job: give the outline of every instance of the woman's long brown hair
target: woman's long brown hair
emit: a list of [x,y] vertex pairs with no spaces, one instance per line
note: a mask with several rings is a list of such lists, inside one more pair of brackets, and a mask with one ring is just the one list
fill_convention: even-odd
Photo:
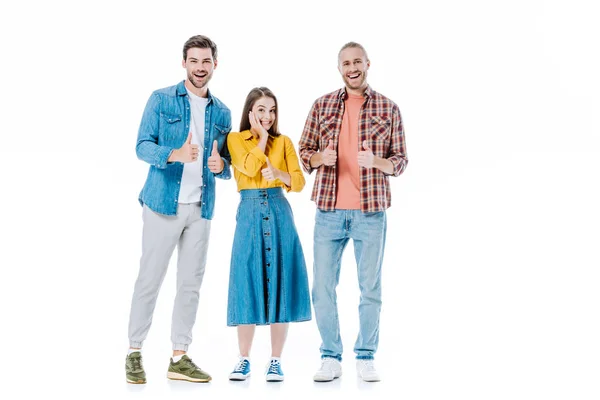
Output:
[[268,132],[270,136],[275,137],[280,135],[278,128],[278,104],[277,100],[275,96],[271,90],[265,87],[258,87],[252,89],[247,96],[243,109],[241,118],[240,127],[240,132],[251,129],[251,125],[249,119],[249,113],[254,105],[255,102],[262,97],[268,97],[273,99],[275,103],[275,120]]

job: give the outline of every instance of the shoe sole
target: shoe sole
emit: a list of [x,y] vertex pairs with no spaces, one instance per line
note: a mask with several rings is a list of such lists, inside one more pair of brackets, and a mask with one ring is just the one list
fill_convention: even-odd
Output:
[[234,381],[244,381],[250,377],[251,375],[251,373],[246,374],[248,375],[238,374],[230,374],[229,376],[229,380]]
[[365,379],[361,377],[358,378],[360,378],[365,382],[379,382],[382,380],[380,379]]
[[212,378],[192,378],[185,375],[173,372],[168,372],[167,374],[167,378],[173,380],[179,380],[197,383],[205,383],[211,381]]
[[365,382],[379,382],[382,380],[379,378],[363,378],[360,374],[356,374],[358,375],[356,376]]
[[127,379],[126,379],[127,383],[132,384],[146,384],[146,380],[140,380],[142,379],[135,381]]
[[281,382],[285,379],[284,378],[283,376],[275,375],[267,375],[266,377],[266,381],[269,382]]
[[312,379],[316,382],[330,382],[334,380],[339,378],[341,375],[337,376],[332,377],[334,378],[324,377],[315,377]]

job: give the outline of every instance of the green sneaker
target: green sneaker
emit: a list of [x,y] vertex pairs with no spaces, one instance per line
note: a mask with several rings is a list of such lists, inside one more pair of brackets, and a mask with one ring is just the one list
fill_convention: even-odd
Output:
[[126,357],[126,379],[128,383],[135,384],[146,384],[146,375],[142,363],[142,357],[141,352],[133,352]]
[[178,362],[174,363],[172,358],[171,358],[167,376],[169,379],[176,380],[183,380],[193,382],[208,382],[212,379],[209,374],[202,370],[196,365],[193,362],[187,355],[184,355]]

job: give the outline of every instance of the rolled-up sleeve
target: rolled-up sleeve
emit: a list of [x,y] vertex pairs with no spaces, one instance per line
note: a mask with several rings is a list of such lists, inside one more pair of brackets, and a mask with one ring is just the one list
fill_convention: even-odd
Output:
[[231,158],[231,163],[238,171],[247,176],[254,177],[259,173],[266,160],[266,156],[262,150],[257,146],[249,151],[246,150],[244,144],[244,140],[239,133],[235,132],[236,133],[230,133],[227,138],[227,145]]
[[318,102],[315,101],[307,117],[303,131],[299,143],[299,149],[300,161],[304,170],[310,174],[315,169],[310,166],[310,160],[315,153],[319,150],[319,136],[318,117],[319,113],[318,108]]
[[399,108],[396,104],[393,109],[392,122],[391,143],[389,149],[389,154],[387,158],[393,165],[393,176],[398,176],[404,172],[408,163],[405,140],[404,129]]
[[[224,166],[222,171],[216,174],[215,173],[215,177],[225,180],[231,179],[231,172],[230,168],[231,162],[231,157],[228,148],[228,144],[226,139],[223,145],[219,152],[221,158],[222,158]],[[229,126],[226,134],[228,135],[231,130],[231,126]]]
[[290,176],[290,180],[291,186],[289,187],[285,185],[288,192],[290,191],[295,192],[300,192],[304,187],[306,182],[302,171],[300,167],[298,157],[295,150],[292,142],[289,138],[285,137],[285,160],[288,172]]
[[136,147],[136,154],[138,158],[160,169],[165,169],[167,166],[168,159],[174,149],[171,147],[158,145],[159,130],[160,100],[158,94],[153,93],[150,97],[146,105],[138,133]]

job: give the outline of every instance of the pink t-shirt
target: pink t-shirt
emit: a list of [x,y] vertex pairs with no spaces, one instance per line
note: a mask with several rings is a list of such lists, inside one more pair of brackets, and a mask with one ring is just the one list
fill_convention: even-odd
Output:
[[348,98],[345,101],[345,109],[338,142],[337,155],[337,172],[336,209],[345,209],[360,210],[359,169],[357,160],[358,154],[358,124],[361,106],[364,102],[364,97],[348,94]]

